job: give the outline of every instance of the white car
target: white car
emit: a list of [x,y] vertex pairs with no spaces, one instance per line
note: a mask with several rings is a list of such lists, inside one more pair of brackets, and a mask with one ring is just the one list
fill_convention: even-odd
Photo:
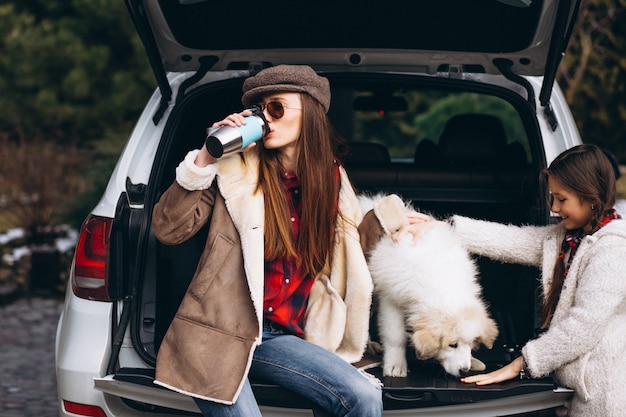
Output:
[[[263,68],[279,64],[308,64],[330,80],[333,95],[329,115],[346,144],[337,151],[359,192],[396,192],[419,208],[441,216],[454,213],[519,224],[545,224],[551,220],[545,190],[538,186],[538,174],[558,153],[582,142],[568,107],[554,79],[575,19],[580,0],[481,0],[321,2],[273,4],[243,1],[236,4],[202,0],[125,0],[152,64],[158,85],[128,141],[103,196],[82,227],[56,340],[56,367],[60,416],[178,416],[199,413],[191,398],[153,384],[155,359],[162,339],[193,274],[204,243],[203,235],[177,246],[161,245],[150,229],[152,207],[174,179],[174,169],[189,150],[204,146],[207,126],[240,109],[242,80]],[[514,381],[483,387],[463,383],[445,373],[437,363],[416,361],[409,348],[410,372],[407,378],[383,378],[379,367],[368,369],[383,380],[384,416],[497,416],[530,413],[549,416],[572,392],[557,386],[551,378]],[[501,334],[492,350],[475,353],[491,370],[508,362],[528,339],[534,338],[539,306],[536,269],[479,259],[481,285]],[[264,416],[313,416],[309,403],[283,388],[252,382]],[[376,326],[372,324],[372,338],[376,341]]]

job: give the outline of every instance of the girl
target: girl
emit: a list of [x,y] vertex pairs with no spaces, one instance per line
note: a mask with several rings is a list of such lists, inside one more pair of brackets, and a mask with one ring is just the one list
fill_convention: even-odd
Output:
[[[309,399],[332,415],[357,417],[380,416],[382,412],[381,387],[350,364],[360,359],[367,343],[372,284],[360,243],[357,227],[362,218],[357,198],[343,168],[334,156],[332,130],[326,114],[330,104],[330,87],[327,79],[320,76],[310,67],[281,65],[264,70],[244,82],[242,102],[247,108],[259,104],[267,120],[269,131],[258,144],[252,144],[241,153],[215,160],[204,147],[190,152],[176,170],[176,179],[154,208],[153,231],[162,243],[177,244],[191,237],[208,222],[209,233],[204,252],[194,277],[159,350],[156,369],[156,383],[192,396],[204,416],[261,416],[247,376],[280,385]],[[226,117],[212,126],[241,126],[251,112],[246,111]]]
[[[521,377],[542,377],[554,372],[559,383],[576,391],[569,408],[569,415],[578,417],[623,416],[626,409],[626,278],[626,226],[613,208],[616,196],[614,168],[601,149],[593,145],[579,145],[560,154],[542,174],[550,190],[551,210],[562,218],[557,225],[516,227],[454,216],[449,220],[458,238],[474,253],[505,262],[541,266],[544,297],[542,320],[545,331],[538,339],[529,341],[522,350],[522,355],[502,368],[490,373],[461,378],[463,382],[484,385]],[[418,233],[430,223],[415,223],[399,233]]]

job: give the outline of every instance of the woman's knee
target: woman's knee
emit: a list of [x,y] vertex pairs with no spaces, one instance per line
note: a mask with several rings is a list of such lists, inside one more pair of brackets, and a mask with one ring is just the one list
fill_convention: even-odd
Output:
[[381,417],[383,407],[382,396],[382,391],[381,386],[377,385],[376,380],[369,381],[365,376],[362,383],[355,385],[352,394],[349,408],[351,409],[346,416],[349,417],[355,416],[364,417]]
[[232,405],[218,403],[203,399],[193,398],[203,416],[208,417],[237,417],[241,416],[252,417],[261,417],[261,413],[253,393],[250,383],[246,380],[237,401]]

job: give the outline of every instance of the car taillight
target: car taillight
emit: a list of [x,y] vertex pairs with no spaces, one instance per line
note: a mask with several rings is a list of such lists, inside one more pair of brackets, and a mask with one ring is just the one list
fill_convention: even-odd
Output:
[[71,413],[84,416],[97,417],[107,417],[105,412],[100,407],[92,405],[81,404],[63,400],[63,405],[66,411]]
[[112,219],[92,215],[87,218],[82,226],[76,250],[74,274],[72,278],[72,288],[75,295],[82,298],[100,301],[111,301],[108,292],[108,272],[109,252],[111,229],[113,221]]

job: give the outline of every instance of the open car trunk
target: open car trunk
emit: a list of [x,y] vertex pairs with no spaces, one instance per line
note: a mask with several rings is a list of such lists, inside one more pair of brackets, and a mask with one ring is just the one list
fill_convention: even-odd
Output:
[[[386,74],[328,74],[333,90],[333,101],[329,115],[337,129],[347,142],[342,160],[358,191],[372,193],[397,193],[420,209],[441,217],[457,214],[516,224],[544,224],[549,221],[549,212],[538,184],[538,173],[545,165],[539,128],[527,100],[508,88],[482,87],[458,80]],[[178,414],[196,410],[191,399],[152,384],[155,361],[159,346],[193,275],[205,244],[205,230],[178,246],[161,245],[149,232],[143,255],[145,268],[135,302],[130,329],[134,348],[147,367],[126,366],[122,361],[114,373],[96,381],[96,388],[124,398],[128,405],[140,409]],[[383,381],[385,409],[411,410],[409,415],[432,412],[427,409],[436,406],[438,410],[466,410],[467,415],[485,415],[495,407],[501,415],[560,405],[569,391],[557,388],[552,379],[515,381],[483,387],[465,384],[450,376],[434,361],[417,361],[409,348],[407,352],[411,372],[407,378],[383,378],[378,357],[369,357],[361,364]],[[492,370],[508,363],[526,341],[536,336],[539,295],[537,269],[518,265],[506,265],[479,257],[480,283],[492,316],[498,324],[500,334],[492,350],[480,350],[474,354]],[[207,127],[227,114],[240,110],[241,79],[230,79],[193,90],[176,106],[165,129],[150,181],[147,213],[175,178],[175,169],[188,151],[203,146]],[[259,404],[280,408],[307,409],[312,405],[281,387],[253,383]],[[456,115],[465,120],[463,126],[452,129],[449,123]],[[375,309],[372,318],[372,339],[377,340]],[[452,134],[456,139],[444,139]]]

